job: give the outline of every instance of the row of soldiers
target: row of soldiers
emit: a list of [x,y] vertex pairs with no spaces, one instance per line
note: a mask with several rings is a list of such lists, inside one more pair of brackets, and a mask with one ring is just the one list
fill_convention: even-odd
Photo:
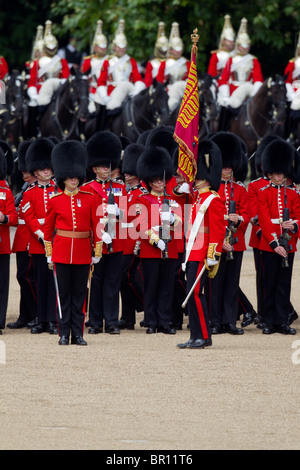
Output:
[[[8,149],[0,150],[2,171],[0,200],[1,272],[0,332],[5,326],[8,292],[10,246],[9,226],[17,226],[12,249],[17,255],[17,275],[20,286],[20,315],[16,322],[9,324],[10,329],[31,326],[31,333],[58,333],[61,346],[71,343],[86,345],[83,335],[87,312],[90,335],[100,333],[120,334],[122,328],[134,329],[137,311],[143,311],[147,335],[158,332],[173,334],[182,327],[184,313],[189,314],[190,340],[177,346],[181,348],[203,348],[212,344],[211,335],[220,333],[243,334],[244,328],[257,319],[264,335],[274,333],[295,334],[296,330],[290,326],[297,316],[290,302],[292,271],[298,236],[298,222],[300,218],[300,199],[296,184],[300,183],[299,154],[292,146],[276,136],[265,136],[256,153],[256,163],[262,177],[250,183],[247,191],[243,183],[247,174],[248,160],[243,141],[232,133],[219,132],[199,142],[196,173],[192,189],[178,167],[178,147],[170,128],[161,127],[141,135],[139,142],[122,144],[122,139],[108,131],[97,132],[85,144],[75,141],[56,142],[52,139],[42,138],[21,143],[18,152],[18,165],[26,183],[16,203],[6,182]],[[246,249],[245,233],[250,221],[252,227],[249,245],[253,248],[257,281],[257,314],[239,287],[243,253]],[[244,306],[241,328],[236,325],[240,315],[239,304]]]
[[[154,79],[165,84],[169,95],[169,108],[172,113],[181,102],[191,61],[184,56],[184,47],[178,22],[173,22],[168,39],[166,35],[164,22],[159,22],[156,42],[154,48],[154,56],[142,65],[127,53],[128,44],[125,28],[125,21],[120,19],[112,43],[110,53],[108,40],[104,33],[102,20],[98,20],[91,47],[91,55],[81,58],[72,37],[65,50],[59,49],[57,40],[52,31],[52,23],[49,19],[45,24],[45,32],[43,26],[38,26],[31,59],[26,64],[28,75],[29,121],[35,124],[38,106],[45,106],[50,103],[53,93],[69,76],[71,67],[77,67],[88,76],[89,83],[89,110],[91,114],[103,114],[105,110],[112,111],[120,107],[127,96],[133,96],[152,84]],[[207,72],[215,79],[213,89],[222,111],[222,119],[225,123],[231,113],[236,112],[247,97],[256,95],[264,80],[260,60],[250,52],[251,40],[248,30],[248,22],[246,18],[242,18],[237,35],[232,27],[230,15],[225,15],[223,28],[220,35],[219,48],[211,52]],[[300,43],[299,38],[294,56],[288,63],[284,71],[287,93],[287,99],[290,104],[291,118],[295,119],[299,118],[300,101],[299,96],[299,67]],[[0,63],[0,80],[8,73],[8,66],[3,56]],[[29,135],[36,135],[33,128]]]

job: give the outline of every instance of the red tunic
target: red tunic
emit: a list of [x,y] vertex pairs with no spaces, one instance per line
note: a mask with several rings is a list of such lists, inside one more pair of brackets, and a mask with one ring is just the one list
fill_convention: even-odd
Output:
[[[225,66],[221,76],[219,80],[219,86],[224,85],[230,85],[230,95],[235,89],[239,87],[233,83],[236,81],[235,73],[232,69],[232,57],[230,57],[227,62]],[[258,82],[263,82],[263,77],[260,64],[256,57],[252,56],[252,66],[247,77],[246,76],[244,82],[248,82],[248,81],[253,83]]]
[[[97,217],[101,219],[98,224],[98,235],[101,239],[101,233],[105,231],[105,227],[107,222],[107,204],[110,191],[110,180],[103,181],[96,179],[83,185],[81,190],[91,192],[97,196]],[[125,184],[119,180],[117,182],[113,180],[112,184],[112,188],[116,203],[121,210],[122,203],[126,208],[126,202],[127,196]],[[112,242],[113,252],[122,252],[124,247],[124,239],[120,239],[120,224],[121,218],[117,216],[115,226],[116,233]],[[107,254],[108,252],[107,246],[104,242],[102,250],[103,254]],[[121,202],[124,197],[124,203]]]
[[[237,231],[232,235],[238,238],[238,242],[234,244],[234,251],[246,251],[245,237],[245,233],[250,219],[248,211],[247,196],[247,191],[243,184],[239,182],[232,182],[233,188],[233,198],[236,203],[236,213],[243,218],[242,219],[237,227]],[[229,212],[229,203],[231,196],[231,185],[230,181],[226,182],[222,180],[218,193],[220,196],[222,201],[226,208],[226,216]],[[228,226],[228,220],[224,219],[224,227]],[[227,252],[223,248],[223,253]]]
[[[97,199],[93,194],[82,190],[78,190],[73,193],[65,192],[58,193],[52,196],[48,204],[45,224],[44,228],[46,252],[51,258],[53,262],[68,264],[90,264],[92,259],[92,248],[91,239],[92,235],[94,244],[100,241],[97,232],[98,217],[96,215],[97,205]],[[54,239],[53,236],[55,229],[70,232],[91,232],[91,237],[79,238],[72,238],[55,234]],[[54,247],[47,253],[47,247],[49,243]]]
[[[107,92],[108,96],[110,95],[117,85],[114,81],[109,69],[110,64],[108,59],[106,59],[103,64],[101,70],[97,83],[97,87],[102,86],[107,86]],[[134,84],[138,81],[143,81],[142,77],[139,71],[138,72],[138,67],[137,63],[134,58],[129,58],[130,62],[130,66],[131,70],[129,76],[128,81]]]
[[[299,67],[296,67],[295,60],[296,59],[291,59],[288,63],[286,67],[284,72],[285,82],[288,83],[292,84],[294,88],[294,91],[297,91],[299,89],[300,71],[298,74],[298,71]],[[296,68],[296,76],[292,76]]]
[[8,73],[9,71],[8,65],[4,57],[2,56],[0,56],[0,77],[1,81]]
[[[261,188],[266,186],[270,183],[267,177],[261,177],[257,179],[250,182],[248,186],[248,198],[247,196],[249,215],[250,219],[257,216],[258,193]],[[251,225],[251,230],[249,242],[249,246],[253,248],[259,248],[260,239],[257,233],[262,231],[259,225]]]
[[[37,88],[38,92],[39,91],[43,83],[46,79],[47,78],[45,74],[43,74],[40,78],[38,75],[40,69],[39,60],[35,60],[32,65],[32,66],[30,70],[30,76],[28,82],[28,88],[32,86]],[[68,78],[70,74],[70,70],[66,59],[60,58],[61,64],[61,69],[59,74],[57,78],[64,79]]]
[[48,203],[51,195],[55,193],[55,185],[52,180],[49,184],[43,185],[36,183],[25,192],[22,201],[22,214],[26,224],[30,232],[29,247],[29,254],[45,254],[44,245],[38,241],[40,232],[44,233],[44,226]]
[[18,211],[18,225],[15,234],[13,242],[12,251],[14,253],[21,252],[25,252],[29,250],[29,246],[30,234],[28,227],[26,226],[24,218],[22,212],[22,204],[23,200],[22,200],[19,206]]
[[[279,237],[282,232],[282,228],[281,224],[283,215],[284,201],[284,185],[278,186],[271,183],[258,191],[258,217],[262,232],[259,249],[264,251],[273,252],[274,247],[278,246]],[[295,189],[287,187],[286,190],[287,204],[290,214],[290,218],[298,224],[300,220],[300,199],[298,191]],[[288,243],[292,246],[291,252],[297,251],[296,245],[298,238],[298,226],[295,233],[289,232],[291,239]]]
[[11,190],[7,184],[6,180],[0,180],[0,210],[8,219],[6,223],[0,223],[0,254],[11,254],[10,227],[12,226],[16,226],[18,221],[18,215],[16,210],[15,205],[14,197]]
[[191,206],[188,218],[187,245],[188,245],[191,233],[191,230],[201,206],[212,193],[216,196],[211,201],[205,213],[201,224],[199,228],[192,248],[187,261],[194,261],[203,262],[208,256],[208,252],[209,248],[213,251],[212,255],[216,254],[221,255],[223,243],[225,235],[224,216],[226,212],[225,206],[218,194],[210,190],[210,188],[203,188],[203,189],[194,193],[194,198],[193,203]]

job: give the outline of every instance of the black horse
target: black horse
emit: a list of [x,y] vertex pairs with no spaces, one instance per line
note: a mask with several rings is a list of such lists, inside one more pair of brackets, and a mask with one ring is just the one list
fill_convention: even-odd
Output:
[[5,103],[0,105],[0,136],[1,140],[6,140],[15,152],[19,144],[23,139],[24,134],[23,121],[25,105],[25,92],[26,86],[25,77],[21,75],[18,71],[13,71],[7,78],[5,81]]
[[[143,132],[161,125],[169,125],[168,95],[164,85],[158,82],[154,81],[153,85],[143,90],[133,97],[127,97],[120,108],[114,113],[107,112],[104,124],[104,127],[119,136],[122,135],[127,137],[131,142],[135,142]],[[97,116],[89,120],[86,126],[86,132],[87,138],[97,131],[102,130],[97,128]]]
[[[277,135],[284,138],[285,129],[286,109],[286,88],[284,78],[276,74],[274,78],[270,77],[264,81],[261,87],[255,95],[244,102],[239,110],[238,114],[230,119],[228,126],[228,130],[242,138],[246,144],[249,157],[254,153],[262,138],[266,135]],[[256,172],[254,158],[251,158],[251,179],[256,179]]]
[[89,90],[89,86],[87,76],[78,70],[72,72],[67,80],[59,88],[55,93],[45,112],[40,116],[39,124],[41,136],[46,137],[51,136],[55,137],[60,141],[68,140],[72,139],[84,141],[85,139],[84,129],[88,116]]
[[[207,136],[216,131],[215,127],[215,121],[217,117],[217,104],[212,90],[214,86],[213,79],[209,74],[205,74],[199,77],[198,83],[199,105],[199,140]],[[177,117],[181,104],[172,112],[170,116],[170,120],[169,124],[172,126],[176,126]]]

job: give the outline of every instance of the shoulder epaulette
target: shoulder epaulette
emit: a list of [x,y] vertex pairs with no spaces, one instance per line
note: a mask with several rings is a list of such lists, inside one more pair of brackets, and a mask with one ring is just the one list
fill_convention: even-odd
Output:
[[139,188],[142,193],[144,194],[148,194],[150,192],[146,189],[148,188],[146,188],[142,186]]
[[245,186],[241,181],[237,181],[236,184],[239,184],[237,185],[241,186],[245,188]]
[[79,191],[80,193],[93,195],[95,194],[89,191],[83,191],[81,188]]
[[83,60],[85,60],[89,59],[93,57],[92,53],[91,55],[90,55],[83,57]]
[[89,184],[93,182],[95,180],[91,180],[87,182],[86,182],[81,185],[81,187],[85,187],[84,186]]
[[211,190],[211,193],[215,195],[215,196],[220,198],[220,197],[219,193],[213,190]]
[[265,189],[273,187],[271,185],[267,185],[259,189],[259,191],[265,190]]
[[59,192],[57,193],[53,193],[50,195],[50,199],[51,199],[57,196],[64,194],[63,192]]

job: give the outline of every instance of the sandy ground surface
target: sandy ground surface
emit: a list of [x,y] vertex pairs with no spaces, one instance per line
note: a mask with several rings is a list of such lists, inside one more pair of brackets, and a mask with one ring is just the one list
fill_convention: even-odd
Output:
[[[58,337],[47,334],[32,335],[29,330],[4,330],[0,343],[0,449],[51,449],[148,450],[251,449],[299,449],[299,425],[300,421],[299,396],[300,368],[300,319],[292,325],[297,329],[297,336],[264,335],[253,324],[247,328],[244,335],[236,337],[228,334],[213,336],[213,347],[203,350],[193,351],[176,349],[176,344],[189,338],[186,318],[183,330],[172,336],[161,334],[149,335],[138,325],[143,315],[138,313],[136,330],[122,331],[119,336],[106,334],[92,335],[84,334],[89,347],[58,347]],[[256,306],[254,267],[252,251],[248,250],[244,256],[240,286]],[[16,320],[18,316],[19,290],[15,275],[15,255],[11,256],[11,286],[7,322]],[[300,313],[300,261],[296,254],[292,290],[292,301],[296,310]]]

